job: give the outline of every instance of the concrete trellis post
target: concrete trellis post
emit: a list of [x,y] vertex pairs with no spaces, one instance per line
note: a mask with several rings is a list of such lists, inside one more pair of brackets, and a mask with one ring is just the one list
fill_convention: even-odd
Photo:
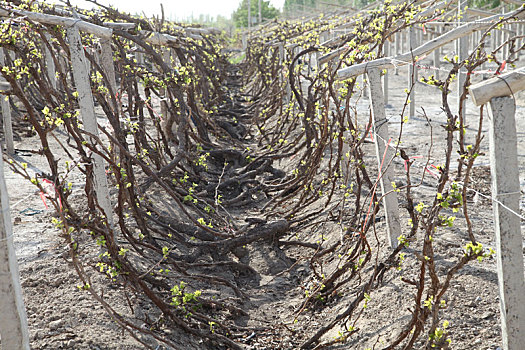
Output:
[[285,61],[285,57],[284,44],[282,43],[280,43],[278,47],[279,57],[279,64],[282,65],[283,65]]
[[497,46],[497,38],[499,30],[495,29],[494,29],[489,33],[491,33],[490,44],[491,49],[494,50]]
[[[515,213],[519,213],[520,189],[518,168],[516,126],[514,118],[516,106],[512,97],[497,97],[490,100],[490,108],[492,119],[490,126],[491,172],[492,176],[492,196],[500,202],[493,205],[497,255],[497,270],[499,279],[500,305],[504,349],[509,350],[523,349],[522,343],[525,332],[525,291],[522,248],[522,237],[519,218]],[[509,208],[515,212],[510,212]]]
[[317,62],[319,57],[320,56],[318,50],[317,52],[311,53],[309,55],[309,63],[308,68],[309,72],[311,72],[315,71],[318,64]]
[[[459,57],[459,61],[466,59],[468,55],[468,44],[469,36],[463,36],[456,42],[458,46],[457,50]],[[466,7],[467,9],[467,0],[460,0],[458,3],[458,26],[463,23],[468,21]],[[463,67],[458,73],[458,86],[457,97],[459,101],[463,91],[463,87],[465,83],[466,79],[466,71]],[[462,116],[465,117],[466,102],[465,100],[462,105]]]
[[[161,109],[161,114],[163,118],[167,118],[168,112],[168,105],[167,100],[168,98],[167,94],[167,90],[166,88],[162,88],[160,89],[161,99],[160,103]],[[163,47],[162,52],[162,58],[165,63],[170,67],[171,67],[171,54],[169,49],[164,49]]]
[[471,36],[469,41],[468,39],[468,52],[472,52],[474,49],[474,47],[478,41],[479,41],[477,37],[479,33],[477,32],[474,32]]
[[[400,51],[400,42],[403,35],[402,33],[396,33],[394,38],[395,46],[394,52],[394,56],[396,56],[401,53],[402,48],[402,46]],[[394,75],[398,75],[398,71],[397,66],[394,71]]]
[[[9,97],[4,96],[0,96],[1,101],[0,103],[2,111],[3,128],[4,128],[5,137],[7,153],[10,155],[14,155],[15,153],[13,133],[12,126],[11,114],[11,110],[9,102]],[[0,49],[0,66],[5,66],[5,54],[3,49]]]
[[[389,90],[389,73],[387,69],[386,72],[383,77],[383,86],[384,98],[384,102],[385,106],[387,106],[389,101],[388,88]],[[390,53],[390,43],[387,41],[384,46],[384,55],[389,57]]]
[[144,54],[141,52],[135,52],[135,58],[137,62],[138,65],[143,66],[144,64]]
[[[507,41],[509,37],[509,34],[507,30],[509,28],[508,25],[504,24],[501,31],[501,37],[502,41],[501,42],[503,43]],[[505,45],[503,48],[502,52],[503,54],[503,60],[506,60],[508,56],[509,52],[509,45]],[[502,12],[505,12],[506,10],[506,6],[504,5],[502,5]]]
[[[471,40],[471,46],[469,46],[473,49],[469,50],[473,53],[476,47],[482,39],[482,33],[480,32],[475,32],[475,38]],[[486,39],[487,38],[483,39],[486,40]]]
[[360,79],[359,84],[362,88],[362,94],[364,98],[368,98],[369,96],[367,86],[367,80],[365,76],[366,75],[362,75],[358,78]]
[[501,321],[503,348],[507,350],[523,350],[523,337],[525,333],[525,289],[522,245],[523,241],[520,225],[519,208],[519,203],[521,195],[520,189],[517,150],[517,138],[515,118],[516,104],[511,95],[525,88],[524,69],[479,83],[471,87],[471,94],[476,105],[480,105],[490,101],[491,122],[489,126],[490,148],[490,157],[492,181],[492,196],[495,200],[493,206],[496,241],[497,272],[499,285]]
[[[435,49],[433,53],[433,64],[436,69],[434,73],[434,75],[435,79],[439,80],[440,72],[439,70],[440,66],[440,51],[439,49]],[[436,27],[437,34],[436,32],[435,37],[439,37],[440,35],[439,31],[439,27]]]
[[[510,24],[509,27],[510,32],[508,34],[508,39],[517,35],[517,25],[515,24]],[[515,59],[516,53],[510,53],[510,49],[511,49],[510,45],[507,45],[508,54],[509,56],[509,60],[511,60]],[[515,42],[515,47],[514,49],[518,48],[519,41],[517,39]]]
[[[315,58],[314,60],[315,64],[315,66],[314,66],[316,71],[319,71],[320,69],[319,58],[320,60],[321,55],[320,51],[316,51],[314,54]],[[320,32],[322,33],[319,33],[319,37],[318,42],[321,47],[324,42],[324,32]]]
[[[503,28],[505,27],[501,27],[501,29],[497,29],[496,32],[497,34],[496,39],[496,43],[495,47],[498,47],[503,44],[504,40],[504,35]],[[505,49],[504,46],[500,52],[501,56],[501,60],[502,62],[505,58]]]
[[[107,77],[111,89],[110,93],[114,95],[117,104],[113,106],[113,111],[119,119],[122,114],[121,107],[118,94],[115,69],[113,57],[113,51],[111,45],[111,38],[101,38],[99,43],[100,45],[100,64],[104,72]],[[112,149],[114,160],[118,160],[118,152],[114,152],[119,148],[115,146]],[[116,132],[114,130],[114,135]]]
[[[418,71],[415,61],[409,65],[408,80],[409,99],[410,101],[409,112],[409,116],[411,117],[415,116],[415,103],[416,97],[415,90],[415,86],[418,80]],[[409,51],[413,51],[417,46],[415,29],[410,26],[408,36],[409,34]]]
[[117,93],[117,88],[116,77],[113,58],[113,54],[111,46],[111,40],[108,38],[101,38],[100,41],[101,53],[100,57],[102,69],[103,69],[109,81],[109,83],[113,91],[113,93]]
[[377,69],[372,69],[367,72],[370,90],[370,97],[372,110],[373,126],[378,164],[381,175],[379,179],[383,196],[387,193],[390,193],[383,198],[387,226],[388,240],[391,247],[395,248],[398,244],[398,237],[401,232],[399,216],[399,206],[396,193],[393,189],[392,183],[395,177],[393,167],[387,165],[394,156],[393,148],[388,146],[389,141],[388,122],[386,118],[383,90],[381,84],[380,71]]
[[[285,103],[289,103],[292,99],[292,92],[289,80],[289,75],[293,72],[288,72],[288,76],[284,76],[285,84]],[[287,51],[286,51],[283,46],[283,51],[284,63],[287,67],[288,66],[288,62]],[[287,70],[284,71],[288,71],[288,68]],[[292,51],[293,53],[293,48]]]
[[[517,32],[518,30],[518,36],[522,36],[525,32],[525,25],[521,23],[518,23],[518,27]],[[520,47],[522,46],[525,41],[522,39],[518,39],[518,43],[517,46]],[[518,59],[520,59],[523,54],[522,50],[518,51]]]
[[174,48],[169,48],[172,62],[172,68],[179,67],[181,66],[180,61],[178,57]]
[[[78,27],[74,25],[67,28],[67,36],[69,41],[74,78],[79,100],[80,109],[84,130],[98,137],[98,129],[90,83],[90,77],[87,62],[82,43]],[[94,185],[97,199],[105,214],[108,222],[111,227],[113,226],[113,213],[110,200],[103,158],[97,154],[93,154],[93,165]]]
[[[444,32],[445,30],[444,26],[440,24],[436,26],[437,36],[437,37],[441,36]],[[440,47],[436,50],[438,50],[440,56],[442,56],[444,53],[444,47]]]
[[[14,155],[15,153],[12,126],[11,114],[11,110],[9,102],[9,97],[0,95],[1,103],[2,117],[5,136],[6,142],[6,150],[9,155]],[[0,86],[0,91],[4,90]]]
[[402,32],[399,33],[400,39],[400,52],[396,53],[396,55],[404,51],[405,49],[405,38],[407,34],[408,33]]
[[[519,32],[519,24],[516,23],[511,26],[512,28],[512,36],[517,36]],[[515,44],[515,49],[519,48],[521,43],[521,39],[516,39]],[[512,57],[512,59],[519,58],[519,50],[518,53],[514,53]]]
[[[56,89],[57,85],[56,74],[56,69],[54,60],[52,54],[49,50],[47,46],[45,44],[45,55],[46,69],[47,75],[53,88]],[[46,33],[45,36],[48,41],[48,43],[51,39],[50,35]]]
[[247,48],[247,34],[245,33],[243,33],[241,37],[242,47],[243,50],[245,51]]
[[[284,87],[285,93],[283,97],[284,102],[287,102],[286,98],[289,84],[288,81],[287,77],[285,75],[285,70],[283,69],[279,78],[280,78],[281,84],[284,84]],[[278,47],[279,57],[279,64],[281,65],[285,65],[286,61],[286,59],[284,43],[281,42]]]
[[[290,97],[291,93],[290,90],[289,81],[285,75],[284,74],[285,70],[282,70],[281,80],[284,85],[285,92],[284,99],[285,103],[287,103],[290,101]],[[285,48],[283,43],[280,43],[278,48],[279,50],[279,62],[282,66],[286,64],[286,53]]]
[[22,295],[22,291],[19,278],[18,264],[15,253],[12,234],[13,234],[10,214],[9,209],[9,203],[6,184],[5,184],[3,168],[3,158],[0,156],[0,204],[2,209],[0,216],[0,325],[0,334],[1,338],[0,347],[3,349],[18,349],[29,350],[29,339],[26,314]]

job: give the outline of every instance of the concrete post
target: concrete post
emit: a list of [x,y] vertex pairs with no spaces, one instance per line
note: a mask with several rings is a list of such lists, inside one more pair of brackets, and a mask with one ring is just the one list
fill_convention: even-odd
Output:
[[390,192],[389,194],[383,197],[383,202],[387,226],[387,231],[388,235],[387,240],[392,248],[397,247],[398,243],[397,239],[401,232],[399,216],[399,206],[397,196],[393,189],[392,184],[395,179],[393,163],[389,166],[387,165],[395,155],[393,147],[386,148],[389,140],[388,123],[386,117],[383,92],[381,84],[380,71],[377,69],[372,69],[367,72],[370,90],[370,94],[376,150],[380,177],[379,181],[381,186],[382,194]]
[[359,78],[360,82],[360,86],[362,87],[362,95],[364,98],[368,98],[369,96],[368,92],[366,79],[365,75],[361,75]]
[[3,159],[0,155],[0,203],[1,207],[0,222],[0,329],[1,343],[0,345],[2,349],[18,349],[29,350],[29,340],[26,311],[25,310],[19,276],[18,264],[15,253],[12,226],[9,208],[9,203],[7,189],[4,178],[3,163]]
[[512,97],[493,97],[490,102],[491,122],[489,126],[490,146],[490,156],[492,180],[492,195],[499,203],[493,202],[495,232],[496,236],[497,268],[500,298],[501,322],[503,345],[504,350],[518,350],[523,349],[523,341],[525,333],[525,290],[523,260],[523,240],[520,228],[520,218],[515,214],[520,212],[519,202],[521,196],[520,189],[517,150],[517,140],[515,118],[515,102]]
[[481,39],[481,35],[482,33],[478,31],[477,31],[473,33],[474,35],[474,37],[470,39],[471,46],[470,44],[471,50],[469,51],[473,52],[479,43]]
[[144,57],[144,53],[140,52],[136,52],[135,54],[135,58],[139,66],[143,66],[145,62]]
[[[401,44],[400,46],[403,34],[398,32],[398,33],[395,34],[394,40],[395,44],[394,57],[395,57],[401,53],[400,47],[402,48]],[[398,70],[397,65],[394,70],[394,74],[397,75],[398,75]]]
[[[160,92],[161,98],[160,104],[161,108],[161,114],[164,119],[167,120],[168,114],[168,102],[167,89],[165,88],[161,88],[159,92]],[[163,48],[162,51],[162,56],[163,60],[170,68],[172,67],[170,50],[168,49]]]
[[[517,25],[515,24],[511,24],[508,26],[511,31],[510,33],[509,33],[507,38],[509,38],[513,37],[517,35]],[[510,61],[511,60],[515,59],[516,54],[515,53],[511,54],[510,51],[511,48],[510,45],[507,45],[507,50],[509,57]],[[519,44],[519,40],[515,40],[514,47],[515,50],[518,46],[517,45]]]
[[[418,70],[416,64],[416,62],[412,62],[409,66],[408,79],[408,85],[410,105],[409,106],[409,116],[414,118],[415,114],[415,110],[416,96],[415,90],[418,79]],[[416,41],[416,35],[414,27],[409,27],[409,51],[411,51],[417,47],[418,47],[418,43]]]
[[[387,106],[389,101],[389,94],[388,96],[389,90],[388,92],[389,86],[389,70],[386,70],[386,72],[383,77],[383,85],[384,101],[384,105]],[[387,57],[390,55],[390,42],[386,41],[384,47],[384,56]]]
[[243,33],[241,38],[242,44],[242,48],[244,51],[247,50],[247,34],[245,33]]
[[[436,30],[438,31],[438,36],[440,36],[445,30],[444,25],[440,25],[442,24],[436,26]],[[442,46],[436,49],[438,50],[440,56],[442,56],[444,52],[444,46]]]
[[[457,50],[459,57],[459,61],[466,59],[468,55],[468,36],[463,36],[456,42],[458,46]],[[463,23],[468,21],[466,9],[467,7],[467,0],[460,0],[458,3],[458,26],[462,25]],[[466,71],[463,67],[458,73],[457,97],[459,101],[461,95],[463,91],[463,87],[465,83],[466,79]],[[466,101],[464,101],[462,107],[462,116],[465,117]]]
[[[501,43],[503,43],[507,41],[509,37],[509,33],[504,29],[509,29],[508,25],[504,24],[501,31],[501,39],[502,39]],[[502,48],[503,60],[506,60],[508,57],[509,50],[509,46],[507,45],[506,45]],[[508,10],[507,9],[505,5],[502,5],[502,13],[504,13]]]
[[[56,74],[56,69],[52,54],[46,45],[44,45],[45,49],[45,54],[46,72],[51,84],[54,89],[56,89],[57,85]],[[51,39],[50,35],[46,33],[45,36],[49,43]]]
[[[73,70],[73,74],[79,98],[80,113],[85,130],[93,135],[98,136],[98,130],[91,87],[87,61],[84,51],[79,31],[77,27],[74,25],[66,29],[69,42]],[[95,152],[92,156],[93,162],[93,167],[94,187],[97,199],[99,204],[103,210],[110,227],[113,227],[113,213],[110,200],[103,158]]]
[[498,40],[499,30],[495,28],[490,32],[491,34],[491,49],[494,50],[497,46]]
[[[113,112],[116,116],[120,123],[120,116],[122,115],[121,104],[119,103],[119,99],[116,80],[116,76],[114,63],[113,56],[113,51],[111,47],[111,39],[107,38],[101,38],[100,41],[100,64],[104,72],[107,77],[112,93],[115,98],[116,103],[113,107]],[[118,164],[118,148],[116,145],[112,145],[113,160]],[[116,130],[114,134],[116,137]]]
[[[285,103],[290,103],[290,102],[292,99],[292,94],[291,87],[289,81],[289,76],[287,76],[284,76],[285,84]],[[283,46],[284,58],[284,63],[288,68],[288,65],[286,51]],[[283,70],[285,71],[285,72],[289,70],[287,69]],[[289,75],[292,73],[290,72],[288,72]],[[293,48],[292,51],[293,53]]]
[[279,65],[283,65],[285,61],[285,57],[284,44],[282,43],[280,43],[278,47],[279,57]]
[[[433,51],[433,64],[436,69],[434,72],[434,75],[435,79],[439,80],[440,70],[439,72],[440,64],[440,51],[441,50],[437,49]],[[437,33],[434,35],[437,37],[441,34]]]
[[[4,127],[5,138],[7,153],[10,155],[14,155],[15,153],[13,132],[12,127],[11,108],[9,102],[9,97],[4,96],[0,96],[0,102],[2,113],[3,129]],[[0,48],[0,66],[5,66],[5,53],[3,48]]]
[[113,57],[113,52],[111,46],[111,39],[101,38],[100,41],[101,50],[100,59],[102,68],[108,79],[112,90],[114,94],[117,93],[117,87],[115,71]]
[[[291,98],[291,89],[289,84],[289,80],[285,73],[288,69],[282,69],[281,72],[281,77],[280,75],[281,82],[284,86],[284,92],[283,101],[285,104],[289,103],[289,102]],[[284,43],[280,43],[279,46],[279,59],[280,65],[286,65],[286,53],[284,45]]]
[[400,39],[400,52],[398,53],[401,53],[405,51],[405,38],[408,34],[402,31],[399,33]]
[[[518,35],[521,36],[525,33],[525,25],[520,23],[518,23]],[[521,47],[525,41],[524,39],[519,39],[518,42],[518,47]],[[523,54],[522,50],[518,51],[518,59],[520,59]]]

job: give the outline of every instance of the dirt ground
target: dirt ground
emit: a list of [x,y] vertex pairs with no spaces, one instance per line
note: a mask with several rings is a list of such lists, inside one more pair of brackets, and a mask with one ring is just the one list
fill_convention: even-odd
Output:
[[[122,330],[106,315],[102,307],[85,292],[77,288],[79,282],[68,261],[67,249],[51,221],[53,210],[46,208],[35,188],[6,168],[6,175],[15,235],[15,241],[28,317],[31,345],[35,349],[140,349],[144,347]],[[255,279],[247,280],[244,286],[250,293],[245,305],[250,315],[238,321],[249,326],[266,326],[270,324],[278,328],[288,328],[296,332],[284,331],[278,336],[274,333],[255,332],[244,340],[247,349],[293,349],[298,347],[305,335],[311,334],[325,319],[329,319],[345,308],[356,292],[348,288],[336,302],[317,310],[306,310],[299,315],[297,324],[292,322],[305,299],[305,289],[311,281],[311,271],[302,249],[294,247],[270,248],[261,244],[254,244],[246,260],[257,272]],[[448,319],[453,349],[501,349],[499,305],[495,258],[489,258],[480,263],[471,263],[460,271],[447,294],[447,307],[443,312],[443,319]],[[417,276],[418,263],[413,250],[408,249],[401,270],[391,269],[375,292],[354,327],[359,330],[346,344],[333,346],[332,349],[353,349],[382,348],[400,332],[409,319],[413,296],[406,284],[400,280],[401,276]],[[442,125],[445,119],[444,114],[440,109],[440,94],[435,88],[419,84],[417,90],[416,103],[418,111],[423,106],[430,120],[435,139],[430,161],[437,165],[443,157]],[[442,270],[451,267],[461,254],[467,239],[460,213],[454,228],[436,232],[436,260]],[[473,193],[468,199],[473,203],[471,213],[477,238],[485,247],[495,247],[491,201]],[[405,126],[402,139],[404,148],[410,152],[410,156],[426,156],[430,142],[430,127],[425,119],[419,114]],[[391,75],[388,113],[390,132],[395,136],[399,129],[399,114],[405,94],[407,72],[405,67],[399,69],[399,75]],[[488,133],[483,142],[484,155],[478,158],[474,174],[476,191],[490,196],[490,176],[488,152]],[[522,190],[525,182],[525,95],[518,94],[517,122]],[[47,167],[44,157],[24,151],[20,151],[17,157],[35,171],[46,171]],[[431,197],[435,180],[427,174],[424,184],[415,191],[416,200]],[[20,150],[38,150],[39,146],[37,137],[24,137],[16,142],[16,148]],[[477,123],[479,112],[468,100],[467,121],[474,128]],[[358,104],[358,110],[364,124],[368,116],[368,100],[363,98]],[[181,342],[181,349],[209,348],[196,342]],[[379,240],[385,242],[385,224],[383,219],[377,224]],[[374,148],[370,145],[366,148],[368,164],[375,164]],[[399,181],[403,181],[403,162],[397,161],[395,165]],[[329,340],[338,335],[337,326],[322,339]],[[328,241],[339,240],[339,233],[328,231]],[[120,302],[116,307],[123,312],[130,312],[129,307]],[[72,186],[81,193],[81,176]],[[414,164],[415,171],[423,172],[423,162]],[[108,285],[104,294],[111,299],[113,289]],[[403,214],[404,229],[408,227],[406,214]],[[488,131],[486,118],[484,132]],[[432,64],[428,59],[422,64]],[[65,135],[56,134],[59,139]]]

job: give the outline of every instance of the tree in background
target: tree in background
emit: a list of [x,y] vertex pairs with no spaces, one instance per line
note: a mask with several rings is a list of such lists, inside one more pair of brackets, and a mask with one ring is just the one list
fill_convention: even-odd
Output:
[[[376,1],[374,0],[285,0],[283,8],[283,13],[290,15],[300,15],[311,14],[312,9],[320,11],[327,10],[338,10],[337,6],[338,4],[341,8],[350,6],[359,9]],[[501,4],[501,0],[468,0],[468,6],[479,8],[485,7],[489,8],[495,8]]]
[[501,0],[470,0],[468,1],[469,5],[474,7],[479,8],[487,6],[490,8],[494,8],[500,5],[501,4]]
[[353,7],[360,8],[374,1],[375,0],[285,0],[283,10],[286,14],[290,14],[301,15],[310,14],[313,9],[321,11],[327,10],[331,11],[345,8],[346,7]]
[[[233,20],[236,27],[248,27],[248,1],[250,1],[252,22],[253,24],[254,18],[258,21],[258,8],[259,0],[242,0],[237,10],[232,15]],[[266,0],[261,0],[261,12],[263,21],[266,20],[276,18],[279,14],[279,10],[273,6]]]
[[294,12],[298,10],[307,10],[311,8],[316,8],[318,0],[285,0],[283,8],[284,11],[290,12]]

